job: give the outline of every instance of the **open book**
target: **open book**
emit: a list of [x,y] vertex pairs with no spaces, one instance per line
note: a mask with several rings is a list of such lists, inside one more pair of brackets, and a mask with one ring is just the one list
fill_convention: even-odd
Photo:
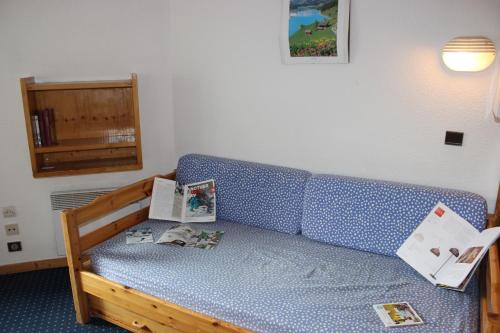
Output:
[[413,232],[397,251],[397,255],[432,283],[437,286],[460,291],[464,291],[472,276],[488,249],[500,236],[500,227],[490,228],[480,232],[469,223],[445,205],[439,202],[424,220]]
[[216,218],[216,210],[215,183],[213,179],[185,185],[182,185],[172,180],[160,178],[155,178],[153,186],[153,190],[149,213],[149,218],[174,221],[186,223],[193,222],[215,222]]

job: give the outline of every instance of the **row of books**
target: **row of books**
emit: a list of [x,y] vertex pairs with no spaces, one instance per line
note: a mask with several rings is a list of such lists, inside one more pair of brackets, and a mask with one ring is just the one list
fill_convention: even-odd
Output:
[[32,127],[34,143],[36,147],[40,147],[49,146],[57,144],[57,140],[55,126],[54,109],[43,109],[41,110],[35,110],[31,117]]

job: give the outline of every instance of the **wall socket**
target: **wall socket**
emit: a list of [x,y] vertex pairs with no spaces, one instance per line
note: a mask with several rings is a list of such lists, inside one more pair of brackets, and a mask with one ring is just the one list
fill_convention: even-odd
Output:
[[22,246],[20,241],[16,241],[14,242],[9,242],[7,243],[8,249],[9,252],[13,252],[22,251]]
[[9,218],[16,217],[17,213],[16,212],[16,208],[17,207],[13,206],[2,207],[2,213],[4,218]]
[[5,225],[5,232],[7,236],[10,236],[19,235],[19,229],[18,224],[9,224]]

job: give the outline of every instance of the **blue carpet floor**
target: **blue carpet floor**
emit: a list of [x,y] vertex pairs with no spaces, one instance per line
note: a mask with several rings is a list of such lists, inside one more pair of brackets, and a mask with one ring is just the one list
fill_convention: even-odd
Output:
[[81,325],[76,322],[71,293],[68,273],[66,268],[62,268],[0,276],[0,333],[23,333],[40,332],[47,333],[68,332],[83,333],[106,332],[128,332],[118,327],[98,319],[93,319],[88,325]]

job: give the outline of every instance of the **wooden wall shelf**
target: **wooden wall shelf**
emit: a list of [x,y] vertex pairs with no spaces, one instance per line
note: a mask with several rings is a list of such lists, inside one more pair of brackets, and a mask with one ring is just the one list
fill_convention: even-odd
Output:
[[132,88],[133,86],[131,80],[111,80],[109,81],[88,81],[66,82],[46,82],[38,83],[34,82],[27,85],[27,91],[32,91],[63,90],[91,89],[118,88]]
[[[142,157],[138,99],[137,74],[131,74],[131,78],[126,80],[71,82],[35,82],[34,76],[20,79],[33,177],[47,177],[142,169]],[[42,119],[49,112],[51,120],[44,123]],[[54,133],[44,137],[40,131]]]

